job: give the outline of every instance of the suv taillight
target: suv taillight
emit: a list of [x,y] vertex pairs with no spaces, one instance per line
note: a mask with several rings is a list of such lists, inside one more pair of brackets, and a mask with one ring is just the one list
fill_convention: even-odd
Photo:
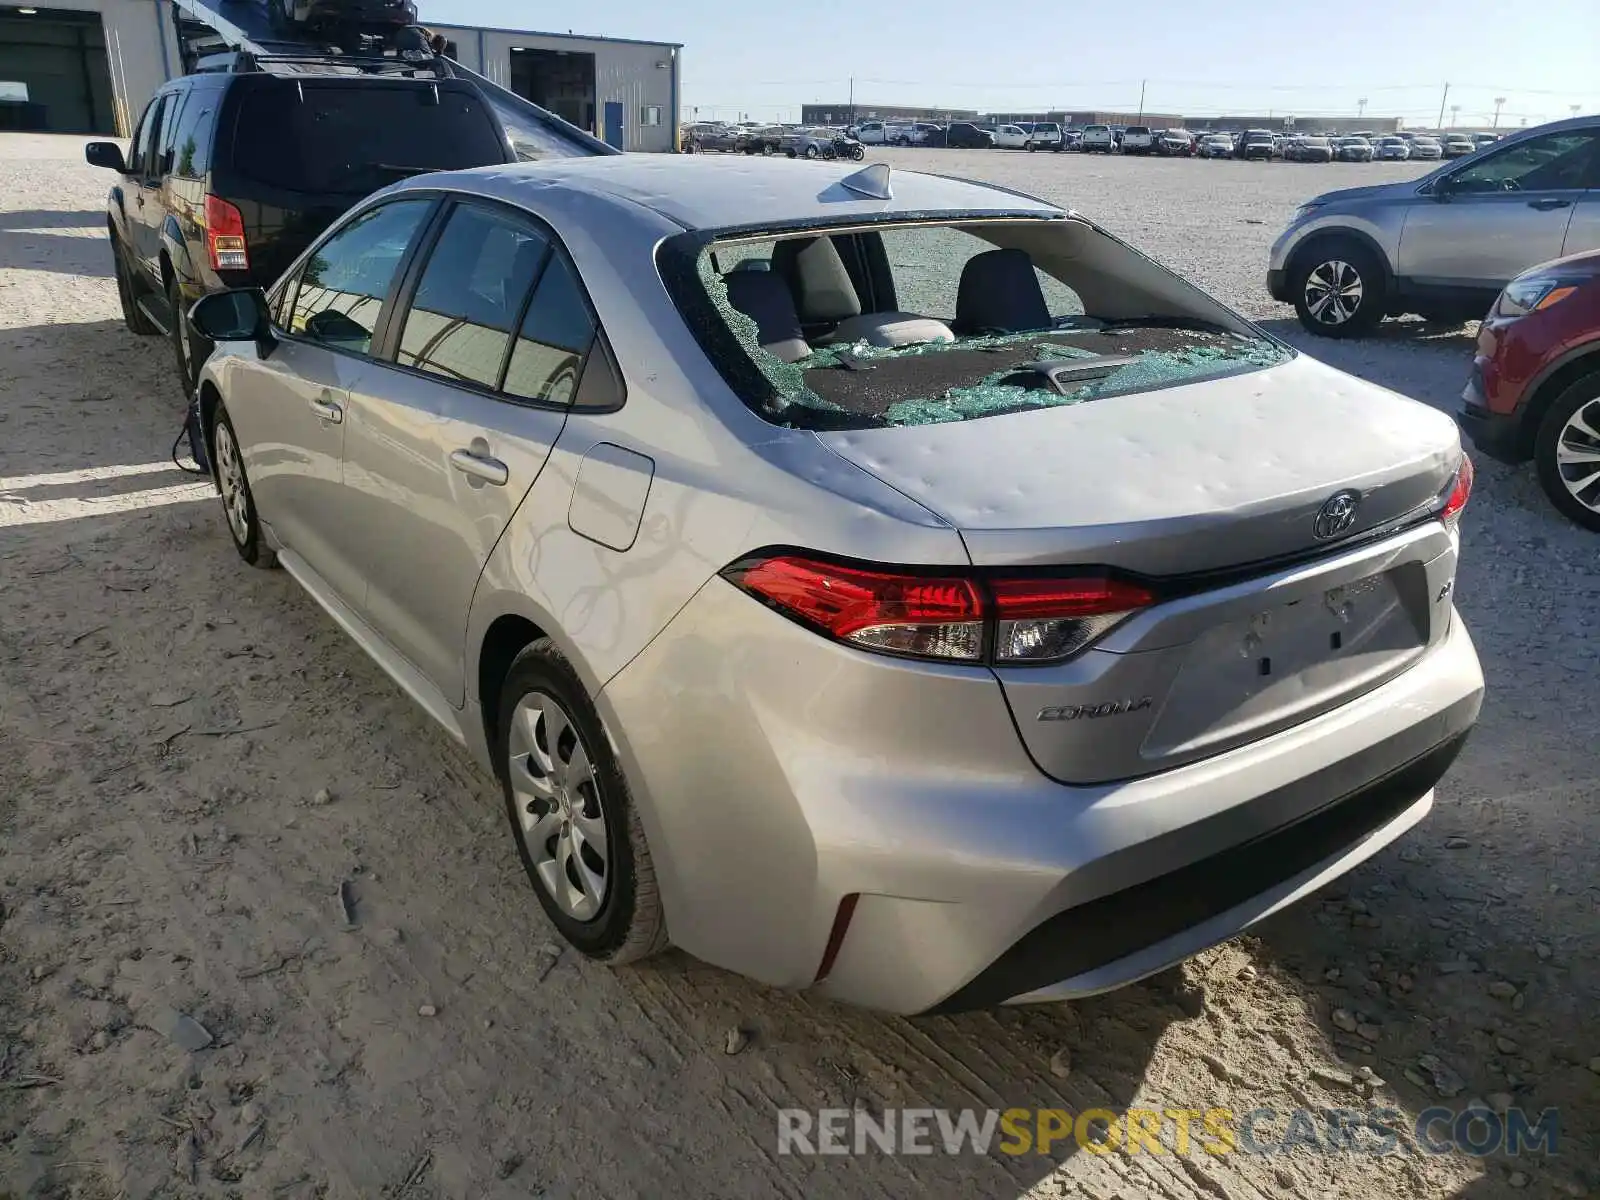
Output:
[[249,263],[243,218],[238,208],[219,197],[207,194],[205,202],[206,241],[210,265],[213,270],[249,270]]
[[802,555],[782,554],[744,559],[724,570],[723,577],[780,613],[831,638],[869,650],[907,657],[948,661],[1024,664],[1061,661],[1088,647],[1132,613],[1155,602],[1156,595],[1143,586],[1098,574],[1066,576],[927,574],[894,567],[848,566]]

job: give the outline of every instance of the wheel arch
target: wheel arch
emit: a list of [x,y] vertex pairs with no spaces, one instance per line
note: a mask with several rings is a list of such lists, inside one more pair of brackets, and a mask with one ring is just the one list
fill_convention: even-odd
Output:
[[1362,230],[1347,226],[1335,226],[1317,230],[1306,236],[1289,256],[1285,265],[1286,279],[1292,279],[1304,265],[1307,258],[1332,242],[1349,241],[1360,246],[1374,257],[1381,271],[1383,291],[1386,300],[1393,297],[1396,285],[1395,276],[1387,255],[1374,237]]
[[1545,367],[1529,387],[1529,398],[1518,426],[1517,449],[1531,456],[1539,426],[1556,399],[1575,383],[1592,374],[1600,374],[1600,336],[1570,350]]
[[211,379],[202,379],[198,392],[200,424],[208,463],[211,464],[212,480],[216,482],[215,430],[217,412],[222,402],[220,391]]

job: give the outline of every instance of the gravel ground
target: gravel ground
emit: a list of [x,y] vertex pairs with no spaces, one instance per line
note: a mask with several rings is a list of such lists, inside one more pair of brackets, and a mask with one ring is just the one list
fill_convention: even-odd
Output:
[[[284,575],[241,568],[217,514],[176,471],[70,472],[164,463],[180,415],[167,347],[121,327],[104,241],[105,176],[82,165],[76,139],[0,136],[0,844],[0,1197],[204,1197],[1049,1196],[1202,1198],[1581,1195],[1598,1188],[1594,1110],[1600,1049],[1593,850],[1597,787],[1596,541],[1552,515],[1528,473],[1481,460],[1457,592],[1490,679],[1483,720],[1424,826],[1326,894],[1159,979],[1078,1005],[912,1020],[882,1018],[763,989],[675,954],[644,968],[611,972],[556,951],[505,835],[497,792]],[[1557,1159],[1336,1153],[1108,1155],[800,1158],[776,1154],[778,1107],[1351,1108],[1370,1095],[1408,1122],[1431,1103],[1561,1107]],[[1470,333],[1399,324],[1356,346],[1310,341],[1262,291],[1267,245],[1298,201],[1330,186],[1414,175],[1408,166],[1299,166],[908,150],[887,161],[982,177],[1067,201],[1316,356],[1430,403],[1449,407],[1470,361]]]

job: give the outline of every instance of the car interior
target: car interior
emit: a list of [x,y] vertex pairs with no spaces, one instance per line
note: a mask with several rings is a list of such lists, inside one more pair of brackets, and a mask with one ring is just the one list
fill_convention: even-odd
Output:
[[991,399],[1012,409],[1038,406],[1026,393],[1081,396],[1086,384],[1102,388],[1143,361],[1147,384],[1168,367],[1182,376],[1263,365],[1262,347],[1274,362],[1279,351],[1255,330],[1184,283],[1082,221],[1021,221],[954,227],[929,224],[802,233],[770,241],[712,245],[712,266],[730,308],[749,320],[744,345],[778,370],[771,372],[851,419],[890,420],[905,402],[986,388]]

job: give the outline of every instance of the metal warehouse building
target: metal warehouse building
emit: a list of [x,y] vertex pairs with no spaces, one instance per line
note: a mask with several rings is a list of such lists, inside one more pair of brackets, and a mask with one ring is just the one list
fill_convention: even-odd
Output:
[[[183,73],[177,17],[169,0],[50,0],[49,6],[0,5],[0,128],[127,137],[153,92],[168,79]],[[625,150],[666,152],[676,146],[682,48],[677,44],[436,24],[429,27],[450,39],[460,63]]]

